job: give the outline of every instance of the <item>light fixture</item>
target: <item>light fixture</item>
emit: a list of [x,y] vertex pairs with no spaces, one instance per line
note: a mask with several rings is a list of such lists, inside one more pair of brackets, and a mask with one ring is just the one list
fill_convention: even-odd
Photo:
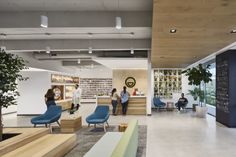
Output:
[[130,50],[131,55],[132,54],[134,54],[134,49],[132,47]]
[[122,24],[121,17],[116,17],[116,29],[121,29],[122,28]]
[[132,32],[130,34],[131,36],[135,36],[133,35],[136,33]]
[[50,52],[50,47],[48,45],[46,48],[46,53],[49,54]]
[[79,60],[78,58],[77,63],[80,64],[81,62],[80,58]]
[[90,54],[92,54],[92,47],[89,47],[88,52]]
[[236,33],[236,29],[233,29],[233,31],[232,29],[230,33]]
[[3,33],[1,33],[0,36],[2,38],[6,38],[7,35]]
[[47,28],[48,26],[48,17],[44,15],[41,15],[41,25],[40,26],[44,28]]
[[88,36],[91,37],[93,36],[93,33],[89,32],[91,33],[88,33]]
[[176,33],[177,30],[173,28],[171,30],[170,28],[170,33]]

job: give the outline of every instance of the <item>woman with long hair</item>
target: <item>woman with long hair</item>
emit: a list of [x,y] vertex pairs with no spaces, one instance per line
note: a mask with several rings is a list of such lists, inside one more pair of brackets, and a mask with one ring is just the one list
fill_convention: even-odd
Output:
[[48,109],[50,107],[48,106],[55,105],[56,105],[55,101],[55,97],[54,99],[55,95],[52,89],[48,89],[47,92],[44,97],[45,97],[45,102],[47,106]]
[[116,110],[118,102],[119,96],[118,96],[116,88],[113,88],[112,92],[111,93],[111,102],[113,107],[112,111],[113,115],[116,115]]

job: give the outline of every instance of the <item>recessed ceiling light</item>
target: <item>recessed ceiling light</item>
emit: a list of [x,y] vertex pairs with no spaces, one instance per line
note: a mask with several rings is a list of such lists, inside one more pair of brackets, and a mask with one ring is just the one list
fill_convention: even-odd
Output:
[[170,29],[170,33],[176,33],[177,30],[175,29]]
[[236,33],[236,29],[233,29],[233,31],[232,29],[230,33]]
[[131,36],[135,36],[133,35],[136,33],[132,32],[130,34]]
[[77,62],[79,65],[81,63],[80,59],[78,59]]

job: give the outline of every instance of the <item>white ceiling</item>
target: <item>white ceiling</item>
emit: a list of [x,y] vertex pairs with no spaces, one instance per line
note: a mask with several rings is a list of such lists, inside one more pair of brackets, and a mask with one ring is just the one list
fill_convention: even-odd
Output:
[[[124,27],[123,29],[119,30],[116,29],[111,27],[101,27],[93,28],[89,27],[79,28],[71,28],[65,27],[67,28],[0,28],[0,33],[7,34],[7,36],[1,36],[0,34],[0,39],[8,40],[25,39],[134,39],[150,39],[151,37],[151,28],[149,27]],[[132,36],[131,33],[135,33]],[[50,35],[47,34],[49,33]],[[93,34],[88,34],[91,33]]]
[[[3,11],[56,11],[107,11],[112,11],[116,10],[129,11],[137,11],[135,10],[143,11],[152,10],[152,0],[0,0],[0,10]],[[118,5],[119,2],[119,7]]]
[[93,60],[111,69],[147,69],[147,59],[138,59],[132,58],[134,59],[121,58],[123,59],[119,58],[120,59],[112,58],[108,58],[110,59],[106,58],[106,59],[101,58],[97,58]]

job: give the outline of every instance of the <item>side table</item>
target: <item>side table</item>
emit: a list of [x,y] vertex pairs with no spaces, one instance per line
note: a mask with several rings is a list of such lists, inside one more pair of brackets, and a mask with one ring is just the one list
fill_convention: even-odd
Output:
[[174,109],[174,102],[167,102],[166,110],[169,111],[173,111]]
[[65,117],[62,119],[61,120],[61,132],[64,133],[73,133],[80,129],[82,126],[82,120],[81,116],[76,116],[78,117]]
[[119,124],[118,128],[119,132],[125,132],[125,131],[128,126],[128,124],[126,123],[122,123],[120,124]]

